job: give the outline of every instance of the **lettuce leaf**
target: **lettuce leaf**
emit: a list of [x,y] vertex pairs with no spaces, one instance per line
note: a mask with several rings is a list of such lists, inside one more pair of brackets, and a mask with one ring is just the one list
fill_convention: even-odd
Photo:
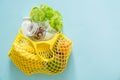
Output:
[[39,7],[35,7],[31,10],[30,15],[31,21],[34,22],[44,22],[48,21],[51,27],[55,29],[57,31],[61,31],[63,27],[62,18],[62,17],[59,11],[56,11],[54,10],[50,7],[46,5],[43,4]]

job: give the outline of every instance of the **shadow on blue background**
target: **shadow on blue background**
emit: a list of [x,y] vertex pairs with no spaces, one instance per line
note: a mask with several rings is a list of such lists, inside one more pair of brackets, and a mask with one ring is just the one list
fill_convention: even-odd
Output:
[[35,74],[28,76],[26,75],[13,64],[12,61],[9,61],[9,72],[10,78],[9,76],[10,80],[74,80],[74,79],[76,75],[75,70],[75,66],[72,52],[71,55],[69,59],[69,61],[65,70],[61,73],[57,75],[54,75],[50,76],[52,75],[39,74]]

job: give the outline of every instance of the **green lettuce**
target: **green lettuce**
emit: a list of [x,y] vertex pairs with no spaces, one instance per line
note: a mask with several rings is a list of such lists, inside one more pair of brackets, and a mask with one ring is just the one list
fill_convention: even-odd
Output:
[[30,13],[30,17],[32,22],[44,22],[48,21],[51,27],[55,29],[57,31],[61,31],[63,27],[62,18],[62,17],[59,11],[54,10],[50,7],[46,5],[43,4],[39,7],[33,7],[33,8]]

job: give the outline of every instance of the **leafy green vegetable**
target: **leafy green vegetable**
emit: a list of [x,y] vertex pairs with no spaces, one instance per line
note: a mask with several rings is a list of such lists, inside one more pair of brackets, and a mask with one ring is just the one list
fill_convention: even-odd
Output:
[[50,7],[46,5],[43,4],[39,7],[34,7],[31,12],[30,15],[32,23],[33,22],[44,22],[48,21],[51,27],[55,29],[57,31],[61,31],[63,27],[62,21],[62,17],[60,13],[59,12],[54,10]]

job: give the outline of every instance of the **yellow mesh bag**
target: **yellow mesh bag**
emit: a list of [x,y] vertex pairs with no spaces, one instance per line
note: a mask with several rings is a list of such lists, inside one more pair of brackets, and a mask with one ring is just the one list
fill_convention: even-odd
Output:
[[24,72],[24,73],[29,75],[30,74],[38,73],[49,74],[57,74],[63,71],[65,68],[67,64],[70,54],[72,46],[72,42],[68,39],[61,33],[56,34],[51,40],[36,42],[22,35],[21,31],[20,30],[14,41],[12,47],[9,52],[9,56],[15,65]]

